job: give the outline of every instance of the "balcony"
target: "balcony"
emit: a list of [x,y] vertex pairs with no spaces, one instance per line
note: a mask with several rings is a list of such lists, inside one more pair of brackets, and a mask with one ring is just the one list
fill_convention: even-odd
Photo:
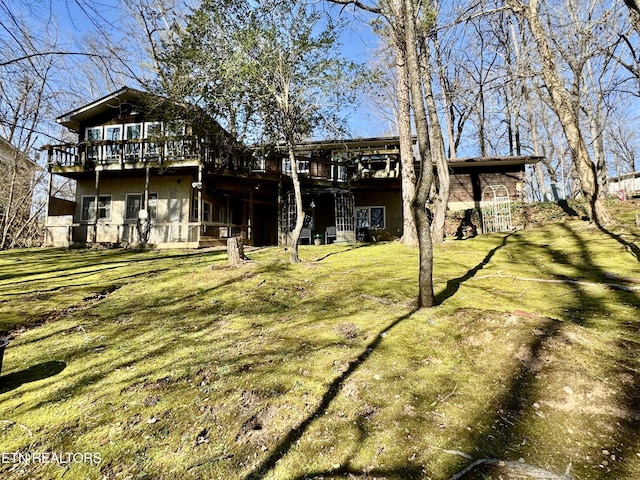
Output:
[[399,156],[395,155],[363,155],[355,160],[355,168],[352,173],[351,180],[378,179],[393,179],[400,178],[400,165]]
[[97,165],[123,165],[129,163],[145,163],[154,162],[162,164],[166,162],[183,161],[207,161],[212,150],[201,144],[196,137],[181,137],[160,142],[160,141],[144,139],[140,140],[119,140],[115,141],[107,140],[87,142],[82,142],[75,144],[49,145],[42,148],[48,151],[48,161],[50,165],[64,167],[81,167],[85,168]]

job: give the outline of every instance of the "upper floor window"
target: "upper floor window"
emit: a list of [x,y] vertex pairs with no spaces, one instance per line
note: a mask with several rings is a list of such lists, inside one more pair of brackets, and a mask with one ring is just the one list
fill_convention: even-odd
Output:
[[[310,169],[310,161],[305,161],[297,160],[297,170],[299,174],[303,173],[309,173]],[[284,173],[291,174],[291,163],[288,157],[283,159],[283,166],[282,168]]]
[[[90,142],[94,142],[102,140],[102,127],[89,127],[85,129],[85,141]],[[93,160],[99,159],[100,155],[100,146],[87,146],[87,158]]]
[[125,147],[125,154],[127,158],[131,159],[135,159],[140,157],[141,151],[141,144],[133,140],[138,140],[142,138],[142,124],[138,123],[133,124],[129,124],[125,125],[125,140],[127,140]]
[[149,139],[146,148],[146,154],[150,156],[158,156],[160,152],[160,144],[154,141],[160,139],[162,135],[162,124],[159,122],[150,122],[145,124],[145,138]]
[[264,172],[266,169],[266,161],[264,157],[265,156],[257,156],[252,158],[252,170],[256,172]]
[[120,157],[121,151],[122,129],[122,125],[114,125],[110,126],[105,126],[105,140],[107,140],[106,151],[106,159],[115,159]]
[[185,124],[181,121],[172,121],[165,124],[165,136],[169,138],[167,142],[167,154],[171,157],[180,157],[184,156],[184,142],[181,137],[185,135]]

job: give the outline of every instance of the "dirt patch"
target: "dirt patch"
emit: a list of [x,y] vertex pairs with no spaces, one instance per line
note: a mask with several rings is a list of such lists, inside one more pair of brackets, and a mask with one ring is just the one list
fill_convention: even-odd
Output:
[[149,390],[162,390],[166,388],[177,381],[176,379],[167,376],[163,378],[155,380],[146,380],[139,382],[137,382],[121,390],[121,393],[127,393],[144,391]]
[[236,437],[236,442],[258,444],[264,445],[274,439],[274,429],[273,424],[276,417],[278,409],[275,405],[270,405],[265,408],[244,421]]
[[338,325],[335,329],[340,335],[344,336],[347,342],[352,343],[356,342],[360,334],[358,327],[352,323],[343,323]]
[[[53,322],[57,321],[69,315],[92,308],[97,303],[105,299],[112,293],[122,287],[122,285],[112,285],[108,287],[84,297],[81,304],[71,306],[63,309],[44,312],[36,316],[26,319],[24,323],[18,328],[8,333],[12,339],[17,335],[31,329]],[[26,297],[26,301],[42,301],[50,298],[52,294],[48,292],[35,292]]]

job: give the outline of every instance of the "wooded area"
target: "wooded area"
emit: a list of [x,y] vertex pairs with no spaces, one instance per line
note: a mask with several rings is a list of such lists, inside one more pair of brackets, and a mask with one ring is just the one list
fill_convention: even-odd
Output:
[[[2,53],[2,137],[33,159],[36,147],[47,138],[65,139],[66,133],[51,124],[52,112],[123,84],[132,84],[181,102],[190,102],[215,118],[240,141],[283,142],[290,146],[306,137],[345,134],[351,105],[369,103],[379,116],[389,112],[393,130],[401,135],[405,161],[402,171],[405,227],[403,241],[408,245],[419,245],[422,258],[420,305],[433,305],[431,244],[443,241],[444,217],[450,191],[448,157],[538,154],[547,160],[527,177],[524,193],[529,200],[550,199],[552,189],[567,197],[582,196],[589,202],[589,218],[602,226],[612,221],[601,200],[607,192],[606,177],[636,170],[639,137],[634,108],[640,96],[640,59],[638,51],[637,2],[579,2],[575,0],[444,2],[334,0],[325,4],[229,1],[222,5],[207,1],[191,6],[179,0],[123,0],[118,8],[77,1],[67,12],[24,0],[0,4],[0,37],[5,47]],[[347,31],[368,24],[379,41],[378,62],[373,54],[359,65],[347,59],[354,52],[343,43]],[[91,32],[63,44],[58,33],[79,20],[67,16],[72,11],[91,25]],[[49,193],[67,187],[34,182],[39,191],[31,196],[39,206]],[[409,153],[413,131],[417,136],[420,170],[415,173]],[[292,263],[298,261],[296,234],[303,226],[296,225],[290,251]],[[41,217],[42,207],[34,206],[27,221],[34,225]],[[293,182],[296,187],[297,164],[290,149]],[[3,209],[5,231],[11,216],[11,207]]]

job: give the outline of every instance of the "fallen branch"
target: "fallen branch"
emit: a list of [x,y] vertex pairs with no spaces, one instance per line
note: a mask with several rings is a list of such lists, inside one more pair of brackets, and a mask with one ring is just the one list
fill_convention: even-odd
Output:
[[234,455],[226,454],[222,454],[215,456],[206,458],[199,461],[193,463],[187,467],[187,470],[190,470],[206,464],[209,463],[213,463],[226,459],[234,457],[232,456]]
[[547,279],[523,277],[504,275],[487,275],[476,277],[477,278],[510,278],[514,280],[537,282],[544,283],[563,284],[585,286],[605,287],[617,290],[632,292],[640,290],[640,286],[631,286],[614,283],[598,283],[567,279]]
[[615,274],[607,272],[604,272],[604,277],[618,282],[631,283],[640,284],[640,278],[636,278],[619,276]]
[[30,438],[33,438],[33,433],[30,428],[25,425],[16,422],[11,420],[0,420],[0,423],[5,423],[9,425],[10,426],[18,426],[20,427],[28,433]]
[[483,458],[475,461],[464,469],[450,478],[450,480],[458,480],[477,468],[482,465],[487,465],[505,475],[509,476],[513,476],[517,478],[528,477],[537,480],[575,480],[568,473],[560,474],[535,466],[523,462],[507,461],[489,458]]

